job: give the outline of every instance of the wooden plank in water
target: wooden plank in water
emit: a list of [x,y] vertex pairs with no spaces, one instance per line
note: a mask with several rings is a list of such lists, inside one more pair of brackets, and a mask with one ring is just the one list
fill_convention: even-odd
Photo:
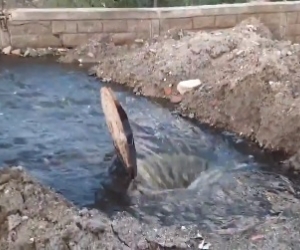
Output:
[[114,146],[120,159],[122,160],[128,172],[133,180],[137,175],[136,149],[135,146],[132,130],[128,120],[127,114],[119,102],[116,98],[112,90],[106,87],[102,87],[100,91],[101,101],[102,108],[105,116],[106,123],[113,140]]

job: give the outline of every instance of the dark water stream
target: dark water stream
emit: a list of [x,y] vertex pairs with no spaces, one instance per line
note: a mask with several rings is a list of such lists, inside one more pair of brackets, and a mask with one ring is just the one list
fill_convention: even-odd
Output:
[[[41,181],[51,186],[78,205],[82,206],[94,203],[94,193],[107,177],[106,173],[113,147],[104,119],[99,100],[99,89],[102,85],[98,80],[88,77],[85,72],[75,67],[62,65],[43,59],[17,59],[1,59],[0,74],[0,165],[22,165]],[[156,190],[167,190],[157,197],[151,197],[139,203],[142,212],[162,217],[172,220],[180,219],[190,221],[196,220],[198,216],[220,218],[228,215],[243,216],[264,216],[275,211],[274,205],[268,198],[266,192],[275,193],[280,202],[286,202],[286,192],[292,196],[287,199],[293,199],[297,192],[288,180],[267,170],[274,163],[263,160],[261,153],[258,162],[242,141],[231,136],[211,132],[173,115],[166,109],[144,98],[137,97],[121,89],[115,88],[117,96],[127,112],[132,126],[139,156],[138,161],[139,174],[150,187]],[[175,210],[180,214],[180,216],[173,215]],[[280,198],[283,193],[285,198]]]

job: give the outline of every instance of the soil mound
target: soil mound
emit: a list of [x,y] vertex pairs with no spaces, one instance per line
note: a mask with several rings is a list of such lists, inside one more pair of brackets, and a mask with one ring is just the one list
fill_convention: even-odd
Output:
[[[290,156],[296,154],[300,144],[300,136],[298,132],[300,128],[299,110],[300,104],[299,94],[300,86],[300,69],[299,64],[300,46],[289,41],[279,41],[272,39],[272,35],[268,29],[256,19],[250,18],[231,29],[209,32],[194,32],[171,31],[164,36],[153,39],[140,46],[131,47],[108,45],[101,39],[92,39],[89,43],[74,50],[60,60],[66,62],[81,59],[90,55],[91,61],[100,63],[91,70],[100,78],[113,81],[133,87],[135,92],[148,96],[169,98],[171,101],[182,102],[177,106],[182,114],[188,114],[204,123],[234,132],[254,140],[267,149],[274,151],[283,151]],[[181,96],[177,92],[176,86],[181,80],[201,79],[201,86]],[[299,170],[297,158],[295,157],[285,165]]]
[[[32,178],[20,167],[0,169],[0,250],[17,249],[39,250],[46,249],[68,250],[85,249],[95,250],[104,249],[193,249],[200,243],[205,246],[204,238],[197,236],[197,230],[192,228],[187,228],[183,231],[179,228],[175,226],[164,227],[157,224],[142,223],[137,219],[124,212],[120,213],[113,218],[110,218],[105,214],[93,209],[89,210],[85,208],[81,210],[77,209],[74,205],[66,201],[61,195],[57,194],[48,188],[41,185]],[[153,231],[153,227],[158,229]]]

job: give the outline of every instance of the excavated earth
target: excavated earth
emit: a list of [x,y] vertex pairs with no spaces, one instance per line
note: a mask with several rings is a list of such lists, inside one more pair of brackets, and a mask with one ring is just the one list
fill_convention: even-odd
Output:
[[[181,31],[171,30],[164,36],[155,38],[142,44],[131,41],[112,41],[118,44],[128,42],[127,46],[116,46],[108,42],[110,38],[94,39],[70,52],[59,60],[63,62],[70,62],[79,60],[83,62],[99,62],[92,70],[99,78],[132,87],[137,94],[153,97],[159,97],[168,99],[172,102],[179,103],[177,107],[181,114],[185,114],[211,126],[232,131],[243,137],[247,137],[257,142],[260,146],[273,152],[284,152],[287,157],[294,156],[283,164],[289,169],[300,170],[298,151],[300,144],[300,122],[299,115],[300,99],[299,95],[300,85],[300,45],[285,41],[274,40],[269,30],[256,19],[250,18],[231,29],[219,31],[194,33]],[[181,80],[200,79],[202,83],[200,87],[182,96],[178,96],[176,86]]]
[[[208,176],[202,176],[208,186],[200,188],[166,190],[156,193],[142,194],[138,192],[130,195],[130,205],[126,211],[109,214],[93,209],[78,209],[58,194],[36,182],[20,167],[0,169],[0,249],[166,249],[214,249],[218,250],[247,249],[299,249],[300,239],[300,207],[298,185],[279,174],[254,170],[237,170],[218,172],[210,172]],[[99,62],[91,71],[103,80],[117,82],[133,88],[135,93],[147,96],[165,98],[174,103],[181,114],[193,117],[204,123],[227,130],[252,139],[271,151],[283,151],[290,157],[282,166],[295,171],[299,168],[297,155],[299,140],[298,130],[300,123],[298,117],[300,102],[298,81],[300,74],[299,62],[300,46],[287,41],[275,41],[266,27],[254,19],[250,19],[231,29],[220,31],[191,33],[173,30],[164,36],[148,41],[128,41],[128,46],[119,46],[109,43],[109,39],[93,39],[88,43],[68,52],[66,56],[60,58],[60,62]],[[176,87],[179,81],[199,78],[202,83],[199,87],[182,96],[177,93]]]
[[[138,223],[137,220],[124,214],[115,220],[111,220],[105,215],[96,210],[90,210],[86,209],[78,210],[61,196],[49,189],[42,186],[25,173],[21,167],[13,167],[0,170],[0,250],[11,249],[50,249],[65,250],[74,249],[89,249],[93,250],[104,249],[162,249],[157,241],[166,238],[174,239],[175,235],[180,229],[166,230],[163,227],[155,231],[145,224]],[[193,232],[193,229],[181,233],[182,238],[181,241],[188,240]],[[144,235],[140,232],[149,232]]]

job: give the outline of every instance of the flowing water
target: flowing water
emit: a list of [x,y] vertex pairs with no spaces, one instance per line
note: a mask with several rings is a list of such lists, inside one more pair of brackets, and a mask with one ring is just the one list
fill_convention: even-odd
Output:
[[[274,164],[269,161],[264,161],[264,157],[258,152],[259,161],[251,155],[244,142],[229,135],[212,132],[174,115],[167,109],[144,98],[135,96],[123,89],[114,88],[116,95],[128,114],[134,134],[138,156],[138,167],[139,175],[149,187],[162,193],[139,200],[139,213],[154,215],[166,223],[177,220],[194,221],[200,217],[205,219],[205,226],[212,228],[225,218],[236,221],[245,216],[259,218],[282,210],[282,204],[294,198],[297,192],[290,181],[280,175],[267,171]],[[113,150],[112,142],[106,126],[99,99],[99,88],[104,85],[96,79],[87,76],[85,71],[72,66],[61,65],[45,59],[6,59],[0,65],[0,162],[1,166],[12,165],[22,165],[41,181],[49,185],[79,206],[89,205],[95,203],[95,193],[108,177],[107,173]],[[281,200],[274,204],[273,199]],[[272,194],[270,199],[268,193]]]

